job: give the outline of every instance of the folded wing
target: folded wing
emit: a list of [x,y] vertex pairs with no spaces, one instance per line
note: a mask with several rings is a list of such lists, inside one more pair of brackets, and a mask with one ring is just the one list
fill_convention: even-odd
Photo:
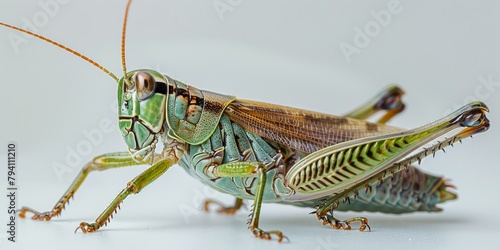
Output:
[[237,99],[227,106],[225,112],[231,120],[237,123],[245,129],[262,137],[304,152],[310,153],[334,144],[363,137],[367,137],[398,132],[403,130],[382,124],[377,124],[361,120],[337,116],[271,104],[253,101]]

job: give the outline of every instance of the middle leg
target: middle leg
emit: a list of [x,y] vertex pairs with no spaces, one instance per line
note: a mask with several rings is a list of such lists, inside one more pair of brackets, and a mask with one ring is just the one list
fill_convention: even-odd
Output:
[[249,229],[251,230],[255,237],[270,240],[272,235],[276,235],[280,243],[285,237],[281,231],[274,230],[266,231],[259,227],[259,220],[262,202],[267,178],[266,167],[264,163],[258,162],[247,162],[233,162],[224,164],[214,167],[211,173],[214,177],[254,177],[258,180],[254,198],[254,204],[249,221]]

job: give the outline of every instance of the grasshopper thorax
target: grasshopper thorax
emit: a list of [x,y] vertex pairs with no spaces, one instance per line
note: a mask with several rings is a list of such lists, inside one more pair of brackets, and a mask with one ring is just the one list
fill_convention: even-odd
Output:
[[133,158],[139,161],[147,161],[154,153],[159,134],[163,133],[163,126],[165,123],[165,109],[168,87],[168,81],[162,74],[151,70],[142,69],[133,71],[127,73],[125,77],[119,80],[118,95],[119,128],[128,146]]

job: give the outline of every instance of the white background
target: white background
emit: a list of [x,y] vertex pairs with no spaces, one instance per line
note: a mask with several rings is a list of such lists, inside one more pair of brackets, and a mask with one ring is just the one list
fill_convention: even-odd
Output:
[[[499,1],[400,1],[399,12],[377,31],[349,62],[340,49],[342,43],[353,45],[357,27],[362,30],[377,21],[371,13],[387,10],[389,1],[236,1],[220,0],[232,9],[219,15],[212,0],[170,1],[135,1],[131,8],[127,38],[127,64],[129,69],[149,67],[199,88],[245,98],[337,114],[341,114],[359,105],[390,83],[398,83],[406,92],[407,110],[390,123],[396,126],[411,128],[429,123],[472,99],[479,99],[489,104],[492,127],[489,131],[422,162],[422,169],[448,177],[458,187],[459,199],[445,204],[443,213],[395,216],[376,213],[362,213],[370,219],[373,232],[337,231],[322,226],[307,209],[271,204],[262,206],[261,228],[282,230],[292,241],[288,244],[254,239],[245,225],[248,209],[232,217],[204,213],[199,210],[201,200],[208,196],[231,202],[231,198],[207,189],[176,166],[137,196],[129,197],[111,224],[96,234],[72,233],[81,221],[92,222],[128,181],[145,169],[138,167],[91,174],[62,216],[49,222],[18,220],[17,243],[6,242],[7,204],[5,195],[1,195],[0,240],[1,249],[124,248],[141,247],[169,249],[253,249],[335,249],[339,248],[438,249],[473,248],[492,249],[499,235],[498,160],[500,79],[499,18],[500,5]],[[0,138],[0,187],[6,187],[6,143],[15,140],[18,145],[18,204],[48,211],[68,186],[83,164],[101,153],[126,150],[126,146],[118,132],[116,113],[113,108],[116,101],[116,83],[103,73],[76,57],[36,39],[20,45],[17,54],[8,39],[9,34],[19,34],[5,28],[0,28],[1,107],[2,115]],[[101,63],[116,74],[121,75],[120,36],[125,1],[73,1],[60,6],[38,32],[83,53]],[[58,162],[67,166],[68,151],[88,142],[83,131],[95,131],[103,121],[110,121],[115,130],[103,132],[103,138],[81,155],[80,163],[58,178],[52,167]],[[23,26],[23,17],[31,21],[43,11],[36,1],[11,1],[1,0],[0,20],[18,26]],[[479,78],[492,79],[494,86],[486,88]],[[359,213],[338,213],[343,219]]]

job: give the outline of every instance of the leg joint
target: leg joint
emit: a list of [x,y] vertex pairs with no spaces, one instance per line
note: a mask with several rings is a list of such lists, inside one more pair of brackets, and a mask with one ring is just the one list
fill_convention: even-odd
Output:
[[126,188],[128,192],[135,194],[139,192],[140,190],[135,183],[131,182],[128,182],[127,184],[127,188]]

